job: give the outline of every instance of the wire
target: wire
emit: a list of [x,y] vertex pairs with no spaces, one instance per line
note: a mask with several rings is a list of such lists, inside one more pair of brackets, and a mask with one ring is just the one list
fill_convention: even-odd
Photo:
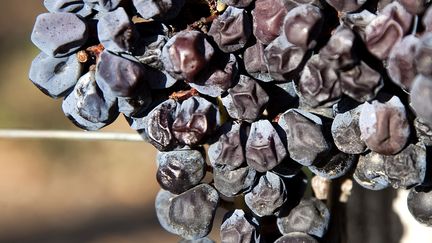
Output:
[[10,129],[0,129],[0,138],[21,139],[54,139],[71,140],[104,141],[110,140],[114,141],[142,142],[145,141],[139,134],[133,133],[106,132],[75,131],[57,130],[32,130]]

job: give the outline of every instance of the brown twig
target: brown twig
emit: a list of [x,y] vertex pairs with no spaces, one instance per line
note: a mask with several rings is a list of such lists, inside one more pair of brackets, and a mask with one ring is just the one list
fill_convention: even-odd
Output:
[[173,99],[177,101],[182,101],[194,96],[198,96],[199,94],[197,90],[193,88],[192,88],[188,90],[177,91],[172,93],[169,97],[171,99]]

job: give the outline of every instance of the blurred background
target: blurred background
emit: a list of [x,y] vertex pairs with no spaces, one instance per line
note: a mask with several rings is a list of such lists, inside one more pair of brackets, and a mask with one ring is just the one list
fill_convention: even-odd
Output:
[[[155,179],[156,166],[155,161],[155,148],[145,143],[119,142],[106,142],[35,140],[13,140],[0,138],[0,242],[89,242],[93,243],[130,242],[176,242],[180,239],[164,231],[157,221],[154,208],[154,199],[159,188]],[[45,11],[42,0],[9,1],[1,1],[0,18],[0,128],[64,130],[78,131],[63,114],[61,107],[61,100],[52,100],[39,91],[28,79],[28,69],[33,58],[38,54],[38,50],[30,43],[30,36],[35,17]],[[348,206],[348,228],[349,242],[375,242],[379,243],[394,242],[432,242],[432,230],[422,226],[413,220],[406,209],[406,195],[398,195],[394,190],[381,193],[364,191],[355,186],[353,195]],[[119,117],[117,121],[102,131],[132,132],[123,118]],[[219,209],[211,239],[219,240],[217,229],[221,221],[220,217],[224,212]],[[391,208],[397,208],[401,217],[395,214]]]

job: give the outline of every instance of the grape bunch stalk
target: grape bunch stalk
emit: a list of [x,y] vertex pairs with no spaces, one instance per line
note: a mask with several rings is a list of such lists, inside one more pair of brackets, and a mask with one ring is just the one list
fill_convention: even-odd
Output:
[[31,37],[32,41],[41,51],[31,64],[28,78],[45,94],[55,99],[63,99],[62,108],[65,115],[80,129],[95,131],[109,125],[121,115],[142,138],[158,149],[156,178],[161,187],[155,202],[158,219],[164,229],[183,238],[182,242],[214,242],[206,237],[212,228],[216,210],[220,207],[228,210],[219,228],[222,242],[330,242],[328,236],[332,215],[329,200],[333,185],[343,192],[341,200],[346,201],[353,181],[370,190],[379,190],[390,187],[410,190],[407,202],[410,213],[421,223],[432,226],[432,179],[431,175],[432,117],[432,9],[430,0],[123,0],[43,0],[47,11],[37,17]]

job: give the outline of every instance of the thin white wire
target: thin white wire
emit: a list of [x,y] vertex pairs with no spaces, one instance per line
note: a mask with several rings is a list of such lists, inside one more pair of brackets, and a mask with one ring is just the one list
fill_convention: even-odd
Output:
[[93,141],[97,140],[102,141],[108,141],[106,140],[117,141],[144,142],[142,137],[138,134],[134,133],[103,132],[74,131],[58,130],[32,130],[10,129],[0,129],[0,138],[19,139],[52,139],[75,140],[86,140]]
[[419,19],[417,14],[414,19],[413,27],[412,30],[411,34],[414,35],[416,34],[418,26],[418,23]]

